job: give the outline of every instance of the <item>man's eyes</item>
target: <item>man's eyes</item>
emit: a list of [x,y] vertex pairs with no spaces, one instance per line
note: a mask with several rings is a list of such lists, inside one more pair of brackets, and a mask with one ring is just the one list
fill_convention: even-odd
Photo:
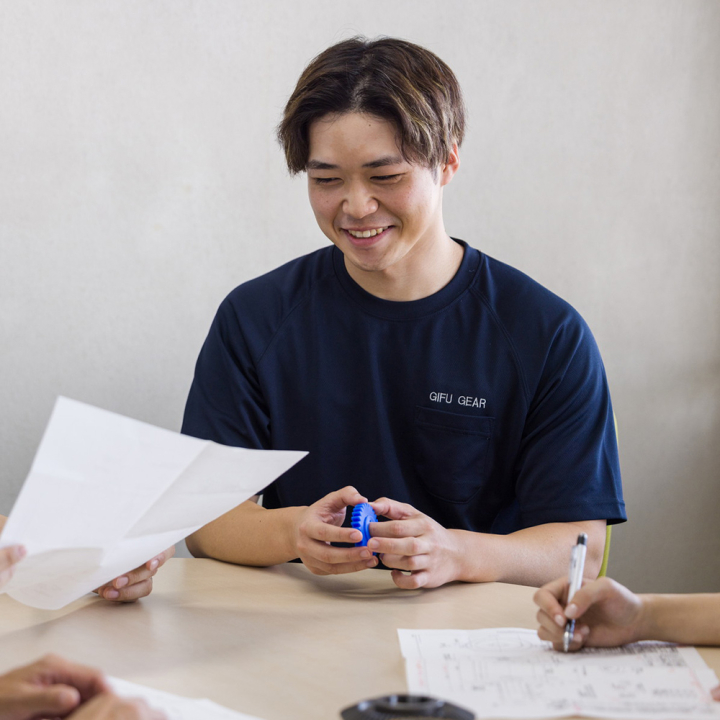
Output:
[[[370,178],[372,181],[386,183],[396,181],[403,177],[403,173],[396,173],[398,174],[382,175],[375,175]],[[340,181],[340,178],[332,177],[313,177],[312,179],[315,184],[320,185],[325,185],[335,183]]]

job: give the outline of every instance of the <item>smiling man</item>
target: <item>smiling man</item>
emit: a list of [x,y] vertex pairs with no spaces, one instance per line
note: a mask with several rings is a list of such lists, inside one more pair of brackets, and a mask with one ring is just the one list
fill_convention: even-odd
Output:
[[[187,542],[192,554],[243,564],[271,565],[299,558],[316,574],[353,572],[376,566],[380,558],[400,588],[434,587],[452,581],[501,581],[541,585],[565,571],[571,546],[580,531],[589,534],[587,574],[598,573],[607,523],[625,520],[612,409],[602,362],[588,327],[569,305],[526,276],[447,234],[443,218],[443,192],[458,170],[465,122],[461,90],[451,70],[434,54],[414,44],[391,38],[369,41],[355,37],[331,47],[309,63],[287,104],[279,135],[291,173],[307,172],[309,199],[319,227],[333,244],[236,288],[221,305],[201,353],[185,413],[183,432],[230,445],[259,448],[310,450],[309,456],[263,491],[263,506],[250,500],[195,533]],[[348,507],[369,499],[386,521],[371,525],[369,548],[336,546],[359,541],[360,533],[348,526]]]

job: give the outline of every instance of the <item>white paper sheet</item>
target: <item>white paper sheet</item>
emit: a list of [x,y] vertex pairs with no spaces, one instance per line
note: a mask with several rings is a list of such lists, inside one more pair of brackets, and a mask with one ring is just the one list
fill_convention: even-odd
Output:
[[192,699],[165,692],[117,678],[109,677],[108,681],[116,695],[125,698],[140,698],[145,700],[152,708],[163,711],[167,716],[168,720],[259,720],[259,718],[234,711],[207,699]]
[[408,692],[442,698],[472,710],[480,718],[542,718],[574,715],[645,720],[660,720],[720,717],[720,704],[712,701],[708,691],[719,682],[694,648],[685,648],[663,643],[640,643],[613,649],[589,649],[567,654],[554,651],[550,643],[539,640],[534,630],[501,628],[478,630],[398,630],[402,654],[406,661]]
[[57,401],[28,476],[0,537],[0,547],[21,543],[28,549],[28,556],[16,566],[14,578],[3,588],[11,597],[30,606],[55,610],[143,563],[262,490],[276,478],[305,456],[306,452],[251,450],[224,446],[166,430],[62,397]]

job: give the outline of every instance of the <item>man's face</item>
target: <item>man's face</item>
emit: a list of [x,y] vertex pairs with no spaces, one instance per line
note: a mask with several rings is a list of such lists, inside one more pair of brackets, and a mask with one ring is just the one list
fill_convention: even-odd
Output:
[[447,239],[442,222],[442,189],[455,171],[443,166],[435,171],[403,159],[397,144],[395,127],[389,122],[371,115],[356,113],[328,115],[313,123],[309,131],[309,159],[307,168],[310,202],[319,226],[326,236],[343,252],[348,270],[353,276],[367,272],[380,272],[391,269],[400,273],[413,267],[413,258],[424,256],[422,250],[433,243]]

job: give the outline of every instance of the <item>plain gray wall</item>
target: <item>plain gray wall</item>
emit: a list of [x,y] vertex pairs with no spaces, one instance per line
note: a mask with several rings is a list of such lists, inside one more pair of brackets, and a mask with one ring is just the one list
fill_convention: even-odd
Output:
[[715,520],[720,503],[720,7],[716,0],[555,1],[507,0],[421,2],[410,0],[248,2],[235,0],[30,0],[0,3],[0,403],[0,512],[8,513],[30,465],[56,395],[62,394],[171,429],[178,429],[197,354],[219,301],[238,283],[325,244],[307,203],[304,178],[290,179],[273,134],[283,106],[303,66],[327,45],[354,34],[401,36],[434,50],[456,71],[465,91],[470,119],[460,172],[445,193],[447,231],[526,272],[574,304],[592,327],[604,356],[618,420],[625,491],[630,523],[615,529],[610,573],[637,590],[720,590],[720,537]]

